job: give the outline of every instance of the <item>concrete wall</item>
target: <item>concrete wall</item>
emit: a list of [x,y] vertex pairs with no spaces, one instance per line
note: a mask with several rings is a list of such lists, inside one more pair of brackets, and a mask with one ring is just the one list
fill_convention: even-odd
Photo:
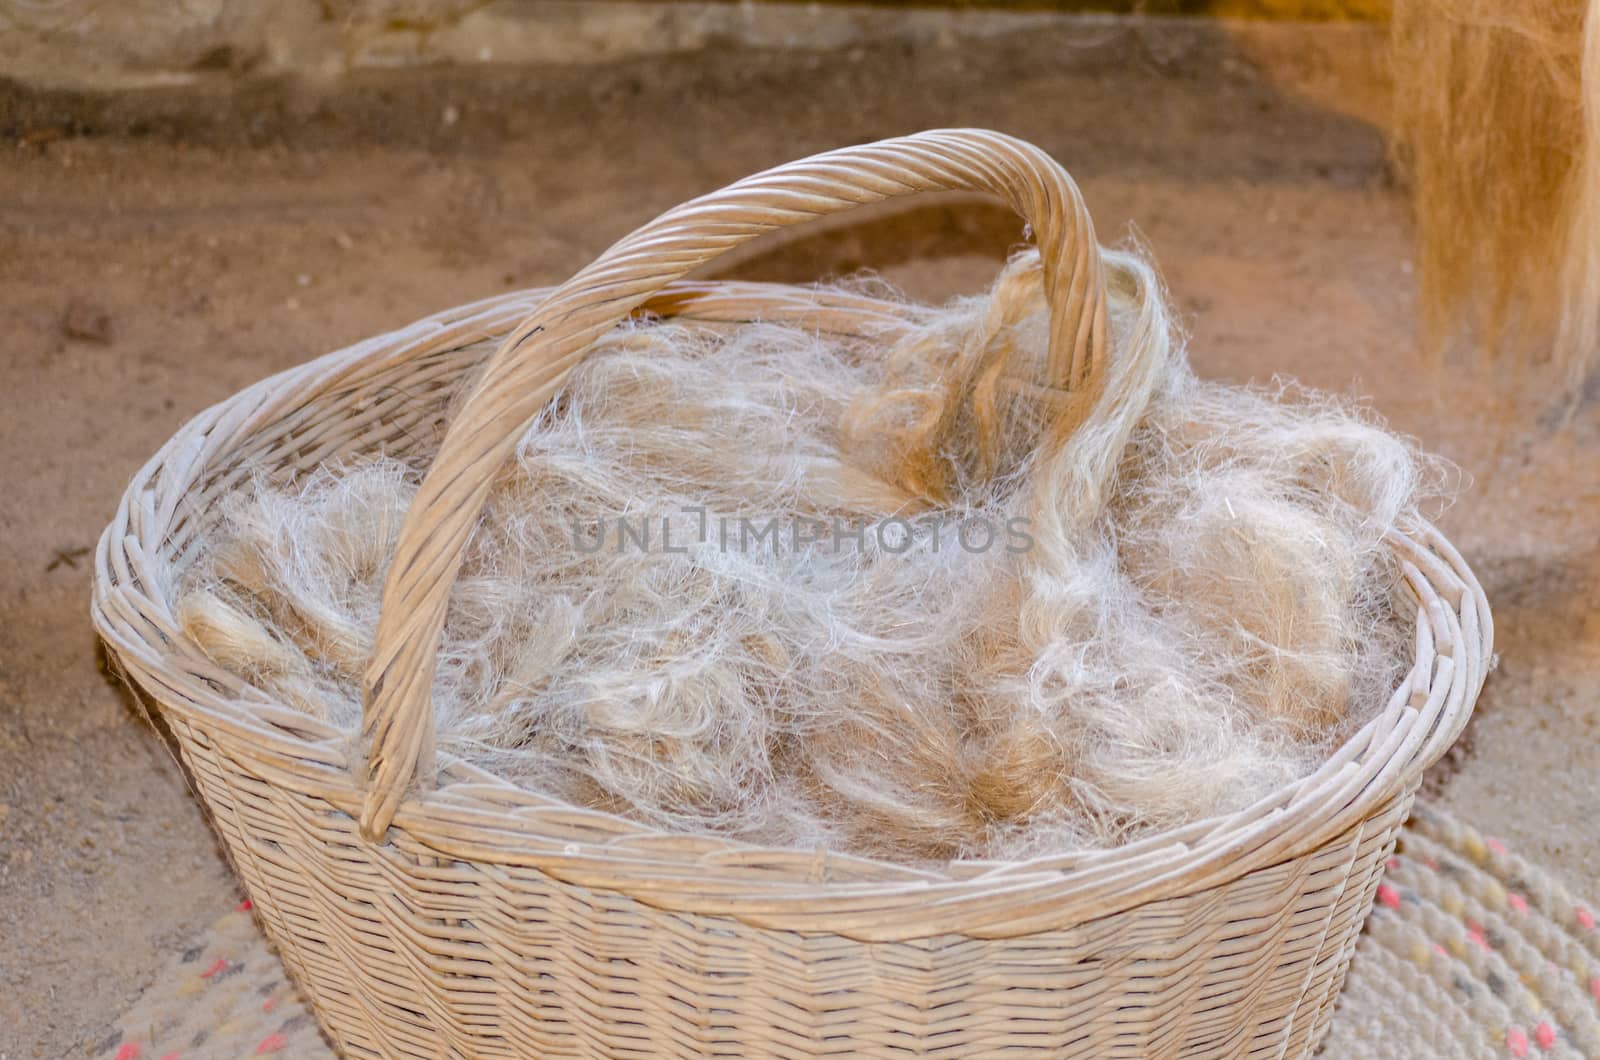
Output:
[[582,63],[725,44],[740,46],[825,49],[878,40],[943,38],[1009,32],[1062,11],[1135,9],[1153,13],[1214,13],[1232,16],[1370,18],[1384,15],[1389,0],[935,0],[928,3],[648,0],[117,0],[0,0],[0,77],[51,88],[104,89],[190,82],[220,75],[289,73],[327,79],[353,69],[428,63]]

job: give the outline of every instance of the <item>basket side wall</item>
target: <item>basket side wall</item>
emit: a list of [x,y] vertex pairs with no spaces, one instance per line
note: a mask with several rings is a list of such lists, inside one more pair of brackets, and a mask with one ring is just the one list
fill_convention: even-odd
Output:
[[346,1055],[437,1057],[442,1041],[454,1055],[490,1057],[915,1056],[1166,1057],[1309,1057],[1325,1031],[1356,940],[1413,794],[1406,790],[1364,823],[1297,859],[1260,869],[1212,891],[1153,903],[1074,928],[994,941],[952,936],[889,944],[755,928],[732,919],[665,912],[623,895],[566,884],[537,870],[439,860],[406,836],[380,847],[361,840],[351,817],[320,799],[283,789],[252,771],[250,755],[177,715],[170,715],[188,768],[281,956]]

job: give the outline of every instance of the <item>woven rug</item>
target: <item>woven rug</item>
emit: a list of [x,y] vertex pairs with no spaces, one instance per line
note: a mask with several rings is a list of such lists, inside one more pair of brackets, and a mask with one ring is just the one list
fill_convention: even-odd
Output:
[[[1548,1060],[1600,1060],[1600,931],[1596,927],[1596,906],[1576,899],[1549,875],[1489,837],[1420,802],[1387,869],[1321,1055],[1336,1060],[1443,1060],[1481,1057]],[[318,1060],[335,1055],[260,932],[246,900],[173,958],[92,1055],[108,1060],[190,1060],[271,1055]]]

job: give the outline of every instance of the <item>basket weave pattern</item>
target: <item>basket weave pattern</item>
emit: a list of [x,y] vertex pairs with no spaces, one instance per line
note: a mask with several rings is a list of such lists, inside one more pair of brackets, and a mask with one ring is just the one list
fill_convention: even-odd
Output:
[[[1038,150],[996,134],[948,131],[838,152],[764,174],[663,216],[558,290],[510,294],[438,315],[261,382],[195,418],[136,475],[97,551],[94,620],[118,659],[161,711],[264,924],[334,1040],[348,1056],[618,1057],[775,1056],[1305,1057],[1326,1030],[1347,963],[1421,773],[1460,733],[1489,665],[1492,625],[1481,589],[1456,551],[1430,527],[1394,541],[1417,608],[1415,663],[1390,702],[1318,772],[1250,809],[1110,850],[1010,863],[956,863],[933,871],[819,852],[765,850],[714,838],[663,834],[615,816],[558,803],[431,751],[431,652],[463,538],[478,513],[474,495],[595,336],[637,309],[728,327],[754,318],[880,338],[916,322],[920,309],[858,296],[763,284],[682,282],[683,272],[762,230],[891,195],[944,186],[996,191],[1027,217],[1038,239],[1053,310],[1050,368],[1062,390],[1092,395],[1095,367],[1110,351],[1094,232],[1069,177]],[[378,452],[435,457],[390,575],[362,742],[282,705],[215,665],[179,635],[166,568],[183,562],[224,495],[255,468],[291,477],[330,459]],[[446,404],[458,379],[482,370],[481,383],[445,435]],[[507,335],[486,366],[472,344]]]

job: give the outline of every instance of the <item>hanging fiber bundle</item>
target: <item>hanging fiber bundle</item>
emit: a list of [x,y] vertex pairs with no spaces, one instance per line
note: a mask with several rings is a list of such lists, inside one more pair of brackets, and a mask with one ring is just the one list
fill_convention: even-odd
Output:
[[1396,114],[1393,134],[1396,155],[1411,184],[1418,232],[1425,327],[1433,346],[1472,336],[1484,347],[1524,356],[1551,356],[1576,383],[1600,357],[1600,0],[1395,0],[1393,27]]

